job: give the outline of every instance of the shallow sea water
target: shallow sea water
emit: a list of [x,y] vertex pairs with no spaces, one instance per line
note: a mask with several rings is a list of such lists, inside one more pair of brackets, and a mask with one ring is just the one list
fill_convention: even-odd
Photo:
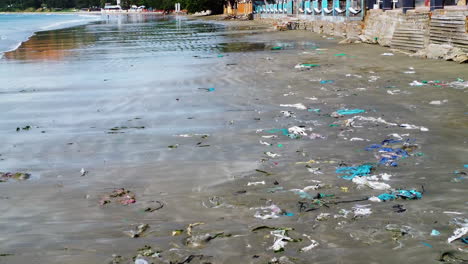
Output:
[[[396,53],[392,56],[381,56],[389,49],[368,45],[337,45],[337,41],[303,31],[273,32],[263,25],[212,22],[152,16],[112,16],[108,20],[62,30],[39,32],[15,51],[6,53],[0,64],[1,120],[0,171],[24,171],[33,174],[29,181],[0,183],[0,254],[0,263],[112,263],[113,253],[122,257],[121,263],[133,263],[138,249],[149,244],[161,257],[144,257],[151,263],[205,263],[267,263],[286,255],[292,263],[436,263],[443,253],[450,252],[454,264],[468,260],[467,246],[460,241],[446,242],[457,226],[453,221],[467,219],[467,176],[453,171],[467,172],[467,90],[452,83],[458,79],[468,79],[467,66],[450,62],[423,60]],[[375,167],[373,174],[389,173],[393,176],[386,183],[395,189],[414,189],[424,192],[421,200],[400,200],[376,203],[364,199],[384,192],[341,179],[335,171],[337,167],[359,165],[371,162]],[[376,151],[366,151],[365,147],[394,137],[395,132],[417,145],[417,149],[395,167],[377,165]],[[104,194],[123,187],[135,193],[137,203],[126,206],[113,203],[101,207],[98,202]],[[397,126],[372,122],[345,126],[343,121],[354,116],[330,117],[337,109],[366,109],[360,116],[380,118]],[[295,229],[287,232],[292,239],[280,253],[270,250],[275,238],[268,229],[254,230],[261,226]],[[296,140],[267,130],[288,128],[301,125],[326,138],[312,139],[305,136]],[[182,230],[196,221],[204,223],[193,228],[192,238],[198,235],[225,233],[198,246],[187,244],[188,232],[172,237],[173,230]],[[274,204],[283,210],[275,219],[255,219],[256,208]],[[141,223],[151,226],[140,238],[130,238],[124,232]],[[343,209],[350,211],[359,204],[373,210],[369,216],[354,217],[353,211],[343,218]],[[426,127],[429,131],[403,129],[397,125],[406,123]],[[165,207],[151,213],[143,211],[154,203],[161,200]],[[315,185],[322,184],[318,190],[308,189],[302,197],[292,190]],[[311,243],[305,235],[318,242],[318,246],[305,253],[300,250]],[[409,86],[414,80],[441,81],[423,86]],[[318,112],[279,106],[299,103]],[[299,63],[320,64],[312,69],[295,69]],[[320,205],[313,199],[318,193],[335,196],[323,198]],[[405,212],[395,213],[395,205],[405,207]],[[430,236],[432,229],[440,230],[441,236]],[[288,118],[280,111],[292,111],[294,116]],[[440,105],[429,104],[435,100],[448,100]],[[331,214],[329,219],[317,218],[322,213]],[[80,177],[80,168],[85,168],[89,173]],[[282,155],[271,159],[266,152]],[[317,169],[321,174],[313,174],[308,169]],[[30,130],[15,130],[30,125]]]

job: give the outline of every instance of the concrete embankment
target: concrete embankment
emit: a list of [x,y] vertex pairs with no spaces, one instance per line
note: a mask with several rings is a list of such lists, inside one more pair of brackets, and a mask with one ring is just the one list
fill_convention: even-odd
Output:
[[340,43],[372,43],[400,50],[414,56],[436,59],[452,60],[461,63],[468,62],[468,24],[467,20],[468,10],[437,10],[432,12],[426,11],[408,11],[405,15],[399,10],[390,11],[368,10],[363,20],[351,20],[344,17],[328,16],[316,16],[304,15],[292,16],[269,14],[256,14],[255,19],[275,25],[280,30],[292,29],[305,30],[327,35],[345,38]]

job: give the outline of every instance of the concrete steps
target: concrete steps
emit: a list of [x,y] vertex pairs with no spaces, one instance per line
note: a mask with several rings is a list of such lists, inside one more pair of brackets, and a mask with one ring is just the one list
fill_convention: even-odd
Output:
[[433,16],[431,19],[429,30],[430,31],[429,36],[430,43],[441,44],[448,44],[464,49],[468,50],[468,34],[467,32],[468,28],[467,21],[465,16]]
[[391,48],[401,49],[411,51],[416,51],[420,49],[424,48],[426,37],[423,28],[428,22],[428,16],[419,16],[416,18],[412,16],[409,16],[397,26],[393,34],[391,44]]

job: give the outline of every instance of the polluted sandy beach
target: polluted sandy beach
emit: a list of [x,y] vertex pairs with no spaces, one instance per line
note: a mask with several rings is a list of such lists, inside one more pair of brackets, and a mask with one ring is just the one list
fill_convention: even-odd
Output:
[[70,264],[115,263],[464,263],[468,260],[467,139],[468,67],[462,64],[414,58],[376,46],[362,44],[338,45],[339,40],[302,31],[275,32],[265,25],[252,23],[228,23],[146,16],[117,16],[107,20],[67,29],[40,32],[0,60],[0,129],[2,141],[0,145],[0,263],[66,263]]

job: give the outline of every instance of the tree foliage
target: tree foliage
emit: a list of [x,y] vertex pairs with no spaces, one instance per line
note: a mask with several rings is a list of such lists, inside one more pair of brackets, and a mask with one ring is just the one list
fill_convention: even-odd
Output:
[[[17,11],[29,9],[35,10],[42,7],[51,9],[56,8],[79,8],[102,7],[107,2],[115,4],[117,0],[0,0],[0,11]],[[121,4],[123,8],[127,8],[133,5],[139,6],[143,5],[149,8],[160,10],[173,10],[176,3],[181,3],[181,9],[187,9],[189,13],[192,13],[204,10],[211,10],[215,13],[222,13],[224,0],[121,0]]]

